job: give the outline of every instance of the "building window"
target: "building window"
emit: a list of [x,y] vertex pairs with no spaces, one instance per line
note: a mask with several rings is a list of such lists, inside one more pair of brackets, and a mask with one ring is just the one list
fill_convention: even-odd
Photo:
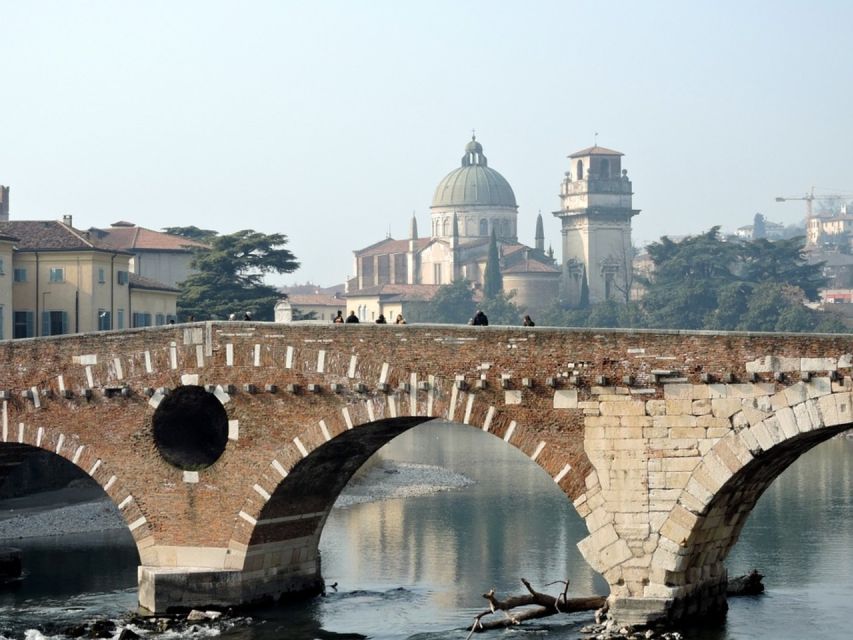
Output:
[[3,258],[1,256],[0,259],[0,276],[1,276],[5,275],[4,262]]
[[98,283],[100,284],[104,284],[105,282],[105,269],[101,267],[101,268],[98,269]]
[[124,322],[124,309],[117,309],[116,314],[117,312],[117,318],[116,316],[117,324],[116,329],[125,329]]
[[166,324],[166,319],[165,314],[159,313],[158,312],[155,316],[155,325],[157,326],[161,326]]
[[26,338],[34,336],[34,312],[30,311],[13,311],[13,338]]
[[42,311],[42,336],[60,335],[68,333],[68,314],[64,311]]
[[152,326],[152,316],[150,313],[134,312],[132,315],[132,328],[144,327]]
[[98,330],[104,331],[112,329],[112,323],[111,312],[103,309],[98,309]]
[[49,283],[60,283],[64,282],[64,268],[60,267],[53,267],[49,269]]
[[121,270],[117,271],[117,285],[123,285],[127,284],[128,280],[128,272]]
[[577,162],[577,179],[579,180],[583,180],[584,174],[583,166],[583,162],[579,159]]
[[434,284],[438,285],[442,285],[442,271],[440,263],[436,263],[432,266],[434,266],[434,275],[433,273]]
[[480,232],[479,233],[480,236],[487,236],[489,235],[488,228],[488,223],[486,219],[481,219],[479,223]]
[[26,268],[14,268],[14,272],[13,277],[14,282],[27,282],[27,272]]

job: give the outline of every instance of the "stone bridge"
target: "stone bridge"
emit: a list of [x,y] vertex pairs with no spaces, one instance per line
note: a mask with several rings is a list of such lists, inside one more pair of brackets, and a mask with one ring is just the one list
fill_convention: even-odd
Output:
[[382,445],[417,424],[440,417],[492,434],[521,451],[553,478],[585,522],[590,534],[579,543],[582,555],[610,583],[610,615],[621,624],[725,609],[726,558],[754,504],[776,476],[805,451],[851,426],[853,345],[847,336],[577,330],[542,328],[240,323],[214,322],[0,343],[1,451],[14,461],[37,447],[68,459],[99,483],[120,510],[139,550],[139,603],[150,610],[250,602],[323,589],[317,544],[331,507],[352,474]]

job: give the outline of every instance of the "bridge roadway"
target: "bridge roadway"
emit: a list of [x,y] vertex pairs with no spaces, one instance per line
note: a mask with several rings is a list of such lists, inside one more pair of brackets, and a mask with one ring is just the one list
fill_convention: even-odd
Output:
[[369,456],[392,438],[424,421],[439,417],[483,430],[520,450],[552,477],[585,521],[589,534],[578,545],[584,557],[610,584],[610,617],[625,624],[725,610],[726,558],[755,502],[777,475],[806,450],[852,426],[853,348],[849,336],[662,332],[422,325],[338,325],[211,322],[0,343],[1,450],[6,452],[0,475],[24,452],[36,447],[66,458],[98,482],[120,510],[139,550],[139,604],[150,610],[243,603],[321,591],[322,581],[318,542],[335,497]]

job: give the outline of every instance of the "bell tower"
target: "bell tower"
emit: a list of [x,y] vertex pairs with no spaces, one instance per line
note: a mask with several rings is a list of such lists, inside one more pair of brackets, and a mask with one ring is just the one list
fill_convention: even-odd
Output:
[[621,165],[622,153],[596,145],[569,155],[570,167],[561,184],[560,197],[561,209],[552,213],[562,221],[562,268],[561,297],[574,306],[607,301],[628,302],[632,277],[631,218],[640,212],[632,208],[632,185]]

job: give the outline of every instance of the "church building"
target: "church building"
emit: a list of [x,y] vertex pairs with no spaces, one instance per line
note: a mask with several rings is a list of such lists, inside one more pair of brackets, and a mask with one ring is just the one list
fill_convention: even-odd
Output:
[[429,237],[419,237],[416,217],[411,220],[409,238],[405,240],[386,239],[354,252],[354,277],[347,284],[348,309],[355,310],[362,320],[373,321],[380,313],[392,318],[400,311],[414,321],[419,305],[427,304],[439,286],[465,278],[479,288],[483,283],[491,234],[496,236],[505,293],[514,292],[513,303],[533,314],[552,303],[557,294],[561,271],[553,259],[553,252],[545,250],[541,214],[535,223],[535,247],[526,246],[518,241],[518,206],[511,185],[499,172],[489,166],[481,144],[473,135],[465,147],[460,166],[446,175],[436,186],[430,210]]
[[535,316],[559,299],[573,308],[605,301],[627,302],[632,282],[631,218],[640,212],[632,208],[632,185],[621,165],[622,153],[596,145],[569,155],[570,168],[560,186],[560,209],[552,214],[562,221],[562,261],[557,263],[550,248],[546,251],[542,216],[536,217],[533,247],[518,242],[519,216],[515,195],[508,181],[489,165],[481,144],[474,136],[465,146],[460,165],[438,182],[431,204],[429,236],[419,237],[416,217],[412,216],[408,239],[388,238],[354,252],[354,277],[347,282],[347,309],[355,311],[362,321],[373,321],[381,313],[390,319],[398,313],[417,321],[417,310],[427,304],[439,287],[463,278],[482,288],[491,234],[496,236],[505,293],[514,293],[513,301],[523,311]]

